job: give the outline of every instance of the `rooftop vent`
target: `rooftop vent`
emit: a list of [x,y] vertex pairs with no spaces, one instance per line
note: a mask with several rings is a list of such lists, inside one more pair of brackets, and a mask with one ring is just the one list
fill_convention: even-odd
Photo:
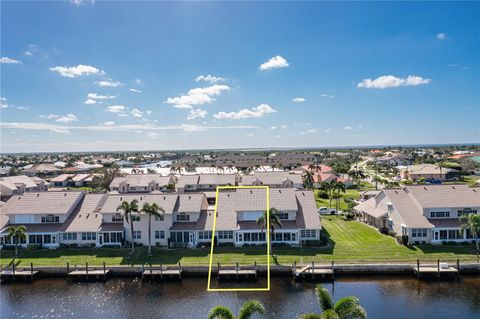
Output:
[[64,196],[67,196],[67,193],[64,193]]
[[143,197],[141,195],[140,200],[141,202]]
[[424,186],[424,188],[423,186],[424,190],[427,190],[427,187]]
[[189,201],[191,198],[190,194],[188,197]]

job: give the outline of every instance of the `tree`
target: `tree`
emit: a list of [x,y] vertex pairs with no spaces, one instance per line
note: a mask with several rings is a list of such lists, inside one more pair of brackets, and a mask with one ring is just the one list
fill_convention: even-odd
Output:
[[265,314],[265,309],[263,305],[259,301],[255,300],[250,300],[245,302],[241,308],[238,316],[236,318],[233,313],[228,307],[222,306],[217,306],[211,309],[208,316],[208,319],[249,319],[256,313],[263,315]]
[[314,181],[313,175],[312,172],[308,171],[307,170],[304,174],[304,187],[307,189],[313,189]]
[[155,203],[150,204],[145,202],[142,208],[142,212],[146,213],[149,217],[148,222],[148,254],[150,257],[151,253],[151,222],[152,216],[159,217],[163,216],[165,214],[165,210],[161,207],[159,206]]
[[134,242],[133,235],[134,231],[132,215],[133,212],[138,212],[138,200],[134,199],[130,203],[127,201],[123,201],[117,208],[117,212],[121,210],[122,212],[123,210],[125,218],[124,216],[126,222],[130,224],[130,227],[132,239],[131,244],[131,250],[132,254],[134,251]]
[[[280,219],[278,215],[278,211],[274,208],[270,208],[269,211],[268,218],[270,229],[270,239],[268,242],[270,252],[273,256],[271,241],[272,242],[274,231],[276,227],[281,228],[282,224]],[[261,227],[262,233],[265,228],[267,228],[267,212],[265,212],[263,216],[257,219],[257,225]]]
[[147,168],[147,174],[156,174],[156,170],[155,170],[151,168]]
[[115,177],[120,177],[125,176],[125,175],[116,164],[112,164],[111,166],[101,168],[98,172],[94,174],[92,181],[92,186],[97,189],[103,189],[108,190],[111,183]]
[[362,319],[367,318],[367,313],[364,308],[360,305],[358,297],[353,296],[345,297],[340,299],[334,304],[331,296],[326,288],[321,287],[321,285],[317,285],[316,290],[317,297],[319,302],[322,313],[320,314],[316,314],[312,313],[301,315],[298,319]]
[[11,225],[7,227],[7,239],[13,238],[15,246],[15,256],[19,255],[18,254],[18,247],[19,241],[23,239],[23,240],[26,239],[26,227],[22,225],[17,226]]
[[480,214],[469,213],[471,214],[461,216],[460,219],[461,223],[461,228],[465,230],[469,230],[473,236],[473,237],[475,241],[477,253],[479,253],[480,251],[479,247],[480,225]]
[[332,185],[333,189],[333,195],[336,200],[336,208],[337,212],[339,210],[341,194],[340,194],[341,192],[345,193],[346,192],[346,188],[344,183],[340,182],[334,182],[336,183]]

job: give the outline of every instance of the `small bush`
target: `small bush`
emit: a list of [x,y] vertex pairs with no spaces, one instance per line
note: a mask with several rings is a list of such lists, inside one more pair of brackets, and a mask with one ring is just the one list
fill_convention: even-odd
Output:
[[389,233],[389,229],[386,227],[381,227],[383,228],[379,228],[381,229],[379,230],[381,234],[383,234],[388,235]]
[[311,246],[315,247],[315,246],[317,247],[324,246],[323,242],[320,240],[305,240],[304,243],[305,246]]
[[4,245],[2,249],[5,250],[9,250],[7,251],[14,250],[15,250],[15,246],[13,245]]
[[403,246],[408,246],[408,243],[409,239],[408,235],[399,235],[395,236],[396,241],[400,244],[405,245]]
[[30,244],[26,247],[30,250],[38,250],[42,249],[42,244]]
[[218,247],[234,247],[234,243],[232,242],[222,242],[224,243],[220,243],[219,242]]

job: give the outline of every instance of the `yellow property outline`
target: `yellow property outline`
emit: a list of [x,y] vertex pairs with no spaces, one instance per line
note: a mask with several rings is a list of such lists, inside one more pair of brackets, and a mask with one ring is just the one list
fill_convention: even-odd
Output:
[[[269,186],[217,186],[216,191],[216,199],[214,209],[214,218],[212,232],[211,250],[210,252],[209,265],[208,276],[207,291],[211,292],[220,291],[227,291],[231,292],[236,291],[270,291],[270,230],[269,211],[270,207],[269,198]],[[253,188],[257,188],[265,189],[267,194],[266,196],[267,200],[266,202],[267,222],[266,232],[267,254],[267,287],[259,288],[210,288],[212,268],[214,245],[216,223],[217,215],[218,195],[220,189],[251,189]]]

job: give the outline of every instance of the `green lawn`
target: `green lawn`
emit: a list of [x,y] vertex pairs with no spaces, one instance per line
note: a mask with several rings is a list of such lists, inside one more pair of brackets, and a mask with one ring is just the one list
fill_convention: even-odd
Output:
[[[338,216],[327,216],[322,218],[323,227],[330,237],[330,243],[328,247],[303,247],[299,248],[287,247],[273,247],[276,260],[270,261],[274,264],[289,265],[294,261],[298,263],[307,263],[314,261],[318,263],[334,261],[344,263],[381,262],[414,262],[417,258],[423,261],[440,259],[446,261],[453,262],[458,258],[464,261],[477,261],[474,245],[450,246],[443,246],[423,245],[413,248],[398,245],[392,237],[380,234],[376,230],[357,221],[348,221]],[[84,265],[86,261],[91,265],[100,265],[104,262],[108,265],[121,265],[151,263],[175,264],[180,261],[183,265],[208,265],[210,249],[168,249],[153,248],[153,257],[146,257],[146,247],[139,247],[133,255],[129,257],[129,249],[109,249],[105,248],[40,250],[21,250],[19,257],[16,262],[23,266],[28,266],[32,261],[34,265],[63,266],[68,262],[72,265]],[[233,264],[237,261],[241,264],[266,264],[266,247],[249,248],[215,247],[213,261],[225,264]],[[0,264],[4,265],[10,262],[12,255],[12,251],[2,251]]]
[[[348,208],[347,204],[345,202],[345,198],[349,198],[356,199],[360,198],[360,195],[358,190],[354,189],[348,189],[347,188],[346,193],[341,193],[342,198],[340,200],[340,210],[344,210]],[[320,191],[316,189],[314,190],[315,200],[317,204],[317,207],[330,207],[328,197],[327,199],[319,198],[318,195]],[[331,207],[335,208],[335,199],[332,199],[331,206]]]

